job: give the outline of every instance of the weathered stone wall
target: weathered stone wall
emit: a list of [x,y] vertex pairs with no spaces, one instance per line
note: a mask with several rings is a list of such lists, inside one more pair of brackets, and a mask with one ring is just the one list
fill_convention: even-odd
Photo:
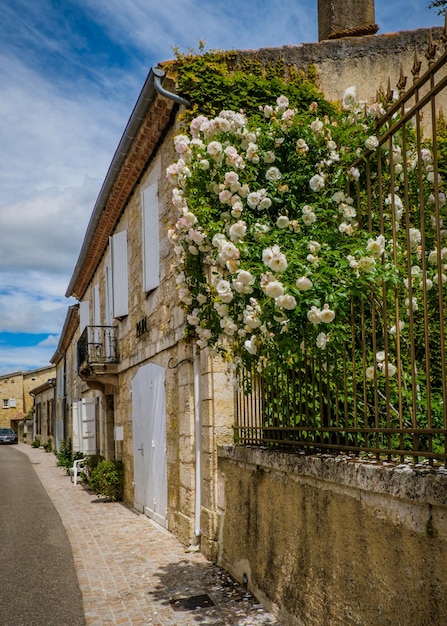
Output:
[[220,511],[220,530],[219,563],[242,582],[247,576],[249,589],[276,611],[283,625],[323,626],[380,624],[386,626],[446,625],[447,603],[447,471],[355,461],[326,455],[309,457],[259,449],[228,446],[219,449]]
[[[24,372],[15,372],[10,374],[6,374],[0,377],[0,427],[10,427],[12,419],[22,419],[22,414],[28,414],[33,407],[33,399],[29,392],[32,389],[44,383],[55,375],[55,368],[52,366]],[[4,408],[4,400],[10,400],[15,399],[15,407],[11,406]]]
[[[414,62],[415,52],[422,62],[421,73],[427,69],[425,54],[428,48],[430,32],[427,28],[413,31],[406,31],[389,34],[358,37],[348,37],[341,39],[264,49],[256,51],[241,51],[239,56],[252,56],[266,63],[281,58],[286,68],[290,67],[306,71],[311,64],[315,67],[318,79],[318,85],[327,98],[334,101],[340,101],[346,88],[354,85],[357,89],[358,100],[370,103],[375,101],[378,88],[387,89],[389,79],[393,90],[397,92],[396,85],[399,79],[401,68],[407,77],[407,88],[412,84],[413,76],[411,72]],[[434,39],[440,44],[442,29],[435,27],[432,31]],[[441,44],[438,50],[444,49]]]

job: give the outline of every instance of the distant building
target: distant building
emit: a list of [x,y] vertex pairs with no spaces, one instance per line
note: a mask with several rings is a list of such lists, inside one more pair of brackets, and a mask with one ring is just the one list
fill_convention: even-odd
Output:
[[23,438],[23,429],[18,426],[24,422],[27,416],[32,417],[34,403],[33,398],[30,394],[31,390],[45,383],[50,379],[55,376],[55,366],[48,366],[39,369],[27,371],[18,371],[0,376],[0,427],[11,427],[18,433],[19,438]]

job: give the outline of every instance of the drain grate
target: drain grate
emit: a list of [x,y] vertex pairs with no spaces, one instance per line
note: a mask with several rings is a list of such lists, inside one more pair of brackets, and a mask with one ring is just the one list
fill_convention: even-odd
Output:
[[177,611],[186,610],[192,610],[214,606],[216,605],[211,598],[206,594],[199,595],[185,598],[177,599],[173,599],[169,601],[173,609]]

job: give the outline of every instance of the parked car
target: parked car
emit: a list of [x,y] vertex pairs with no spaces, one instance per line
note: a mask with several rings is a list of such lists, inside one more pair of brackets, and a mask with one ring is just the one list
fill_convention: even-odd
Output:
[[17,444],[18,442],[18,438],[15,432],[12,428],[0,428],[0,444]]

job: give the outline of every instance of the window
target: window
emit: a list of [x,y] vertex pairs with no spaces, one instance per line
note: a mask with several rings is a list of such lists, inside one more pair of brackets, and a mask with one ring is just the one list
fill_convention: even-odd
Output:
[[12,408],[16,408],[16,399],[9,399],[9,407]]
[[143,247],[143,290],[147,292],[151,291],[159,285],[159,259],[160,255],[159,248],[159,221],[158,198],[158,185],[155,183],[143,190],[142,197]]
[[5,408],[9,408],[9,400],[7,399],[3,399],[3,406],[4,410]]

